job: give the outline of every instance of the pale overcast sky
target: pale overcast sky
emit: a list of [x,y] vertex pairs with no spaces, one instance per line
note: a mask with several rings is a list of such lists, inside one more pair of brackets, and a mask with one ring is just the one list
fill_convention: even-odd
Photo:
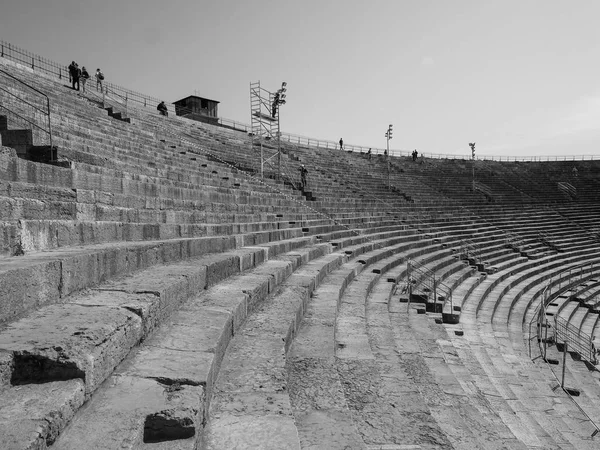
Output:
[[306,136],[382,148],[388,123],[394,126],[391,149],[417,149],[422,153],[469,155],[468,142],[476,141],[479,155],[600,155],[600,1],[428,0],[272,0],[0,0],[0,39],[67,65],[72,59],[92,69],[101,67],[109,81],[171,102],[194,93],[220,101],[220,116],[250,123],[249,82],[260,80],[263,87],[275,91],[284,80],[288,83],[287,104],[281,108],[282,131]]

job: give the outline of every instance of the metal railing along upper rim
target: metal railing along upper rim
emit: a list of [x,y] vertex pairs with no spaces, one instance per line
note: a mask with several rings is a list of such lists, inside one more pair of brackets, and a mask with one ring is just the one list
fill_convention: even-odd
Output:
[[[55,62],[18,47],[8,42],[0,40],[0,57],[14,61],[32,69],[40,71],[59,79],[68,78],[69,74],[67,66]],[[573,155],[517,156],[483,155],[477,156],[476,160],[504,161],[509,162],[536,162],[595,160],[600,159],[600,155]],[[112,93],[124,99],[126,103],[131,102],[151,108],[155,108],[161,100],[156,97],[150,96],[109,82],[105,80],[103,84]],[[339,144],[335,141],[315,138],[282,132],[281,136],[282,140],[292,143],[334,150],[339,148]],[[349,144],[344,143],[344,151],[366,153],[370,150],[373,155],[384,155],[385,149],[381,148]],[[251,132],[251,125],[230,119],[219,117],[217,122],[223,126],[246,132]],[[434,159],[472,160],[470,155],[435,153],[421,153],[425,158]],[[410,157],[413,150],[397,149],[390,149],[389,156],[404,157]]]

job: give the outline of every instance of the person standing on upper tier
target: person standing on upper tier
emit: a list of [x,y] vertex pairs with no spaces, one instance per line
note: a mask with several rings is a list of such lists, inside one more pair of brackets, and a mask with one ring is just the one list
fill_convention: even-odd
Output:
[[343,150],[343,140],[341,137],[339,141],[340,146],[340,150]]
[[301,190],[304,190],[306,187],[307,181],[307,177],[308,171],[305,167],[304,164],[302,164],[299,170],[300,170],[301,181],[300,186],[301,184]]
[[169,117],[168,116],[168,109],[164,101],[162,101],[158,104],[157,109],[161,115]]
[[95,74],[95,77],[97,81],[97,86],[96,84],[97,90],[103,91],[102,90],[102,81],[104,80],[104,76],[99,67],[97,70]]
[[81,70],[81,80],[82,92],[86,93],[85,92],[85,88],[87,80],[91,77],[90,76],[84,65]]
[[75,61],[71,61],[73,62],[68,66],[69,78],[69,83],[72,83],[73,79],[73,74],[76,68],[76,64]]
[[73,61],[71,65],[69,67],[69,72],[70,78],[72,85],[72,89],[80,91],[79,90],[80,86],[79,85],[79,80],[81,75],[81,71],[79,68],[77,63]]

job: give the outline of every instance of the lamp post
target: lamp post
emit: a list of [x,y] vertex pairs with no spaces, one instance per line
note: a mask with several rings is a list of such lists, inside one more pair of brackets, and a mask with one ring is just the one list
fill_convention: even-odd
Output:
[[390,124],[385,134],[386,140],[386,153],[387,165],[388,185],[388,189],[391,189],[390,176],[390,165],[389,144],[389,140],[392,139],[392,124]]
[[281,176],[281,158],[280,131],[279,106],[286,104],[286,90],[287,82],[282,82],[281,88],[277,90],[274,96],[272,104],[272,118],[277,118],[277,134],[278,156],[278,167],[277,180],[280,180]]
[[475,172],[474,168],[475,160],[475,147],[476,143],[474,141],[473,143],[469,143],[472,153],[472,190],[474,193],[475,189]]

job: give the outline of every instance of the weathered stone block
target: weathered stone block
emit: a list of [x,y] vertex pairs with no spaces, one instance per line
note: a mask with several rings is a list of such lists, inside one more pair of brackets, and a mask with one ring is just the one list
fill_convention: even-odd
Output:
[[59,448],[67,450],[79,450],[85,448],[92,448],[100,450],[110,450],[118,448],[137,448],[143,446],[145,442],[163,442],[168,445],[172,441],[170,448],[194,448],[204,419],[202,406],[204,402],[204,387],[183,384],[164,384],[153,378],[141,378],[121,375],[111,377],[108,382],[109,389],[100,389],[86,407],[72,422],[68,433],[60,437],[55,445]]
[[84,402],[84,385],[82,380],[70,380],[39,384],[31,384],[10,389],[0,392],[0,446],[7,449],[42,449],[54,443],[60,433],[72,419]]
[[21,261],[15,259],[4,265],[0,265],[0,302],[0,323],[9,321],[28,311],[46,304],[55,302],[60,298],[61,286],[61,261],[41,261],[37,264],[31,264],[31,260]]
[[125,357],[133,346],[137,345],[142,337],[142,321],[137,315],[123,308],[93,307],[71,304],[45,306],[25,318],[9,324],[0,334],[0,349],[13,353],[13,369],[10,380],[13,385],[81,378],[85,381],[87,396],[93,392]]

